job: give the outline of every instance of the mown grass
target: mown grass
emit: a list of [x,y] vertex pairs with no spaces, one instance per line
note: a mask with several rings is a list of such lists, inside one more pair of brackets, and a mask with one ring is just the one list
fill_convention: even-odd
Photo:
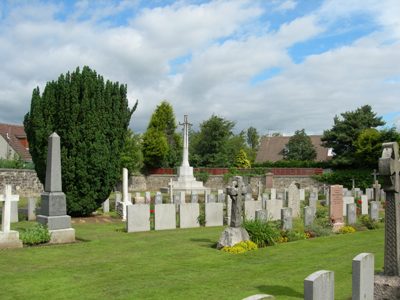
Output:
[[[303,299],[303,279],[313,272],[322,269],[335,271],[335,299],[351,299],[351,264],[353,257],[362,252],[369,252],[375,254],[375,269],[380,270],[383,265],[383,245],[384,233],[382,229],[343,235],[337,235],[282,244],[236,255],[218,251],[214,247],[223,228],[202,228],[125,234],[123,222],[110,224],[80,224],[74,225],[79,242],[74,244],[34,247],[0,251],[0,299],[241,299],[253,294],[264,293],[275,295],[279,299]],[[28,227],[33,223],[24,222],[14,225],[21,228]]]

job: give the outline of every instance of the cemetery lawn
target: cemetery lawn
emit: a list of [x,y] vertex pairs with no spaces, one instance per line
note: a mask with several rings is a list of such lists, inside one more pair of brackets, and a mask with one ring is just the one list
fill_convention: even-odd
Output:
[[[272,294],[278,299],[303,299],[303,279],[319,269],[333,270],[335,274],[335,299],[351,299],[351,271],[352,259],[361,252],[369,252],[375,254],[375,270],[380,271],[383,266],[384,233],[383,229],[297,241],[273,246],[242,254],[229,254],[213,248],[223,229],[222,227],[210,228],[182,229],[141,233],[123,233],[124,225],[120,222],[108,224],[74,224],[79,242],[75,244],[31,247],[20,249],[0,250],[0,299],[241,299],[251,295],[261,293]],[[30,226],[34,223],[22,222],[13,226]]]

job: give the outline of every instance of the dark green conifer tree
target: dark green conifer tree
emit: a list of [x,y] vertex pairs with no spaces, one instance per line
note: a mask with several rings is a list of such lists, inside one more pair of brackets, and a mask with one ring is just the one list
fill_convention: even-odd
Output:
[[24,124],[33,161],[40,181],[44,184],[46,168],[47,144],[48,136],[55,131],[61,138],[62,185],[67,198],[67,212],[73,216],[82,216],[89,215],[98,208],[109,195],[112,189],[120,177],[121,169],[120,159],[131,116],[137,106],[137,102],[131,110],[128,106],[127,93],[127,85],[106,81],[93,70],[86,66],[81,71],[78,67],[75,72],[60,75],[57,81],[52,81],[47,83],[42,95],[40,95],[39,87],[33,90],[30,112],[25,115]]

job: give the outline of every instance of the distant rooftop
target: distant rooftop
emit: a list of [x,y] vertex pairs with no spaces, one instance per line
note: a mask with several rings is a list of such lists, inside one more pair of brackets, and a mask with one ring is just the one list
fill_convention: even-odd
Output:
[[0,123],[0,134],[8,143],[14,150],[24,161],[32,161],[32,158],[29,152],[29,147],[26,134],[24,130],[24,126],[20,125],[4,124]]

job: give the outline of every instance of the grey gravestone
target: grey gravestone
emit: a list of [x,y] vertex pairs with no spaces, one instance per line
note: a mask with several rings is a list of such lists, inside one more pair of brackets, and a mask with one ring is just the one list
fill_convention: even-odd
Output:
[[277,220],[281,220],[281,210],[283,207],[283,200],[277,199],[272,199],[267,201],[266,202],[266,210],[268,211],[268,215],[269,219],[274,221]]
[[242,199],[243,195],[247,190],[243,182],[243,178],[240,176],[235,176],[231,186],[228,186],[226,189],[227,193],[232,201],[231,217],[230,226],[223,231],[221,235],[217,245],[217,249],[220,249],[226,246],[232,246],[239,242],[249,240],[250,238],[246,230],[241,227],[242,221]]
[[28,200],[28,219],[29,221],[36,220],[36,198],[34,197],[29,197]]
[[[284,200],[284,192],[276,192],[276,199]],[[273,199],[272,196],[271,199]]]
[[149,231],[150,229],[150,205],[148,204],[136,204],[132,205],[132,204],[126,206],[127,211],[126,230],[128,233],[131,232],[136,232]]
[[218,196],[218,202],[220,203],[224,203],[225,201],[225,194],[223,193],[219,193]]
[[289,187],[288,190],[288,208],[289,206],[292,210],[292,215],[295,218],[300,217],[300,193],[295,182],[292,182]]
[[377,221],[379,218],[379,202],[375,201],[371,201],[370,204],[369,211],[369,215],[371,219]]
[[346,218],[346,222],[348,225],[352,225],[356,223],[356,217],[357,213],[356,208],[356,204],[354,203],[348,203],[346,207],[347,213]]
[[191,203],[198,203],[198,194],[196,192],[192,192],[191,195]]
[[155,221],[154,219],[155,225],[155,230],[159,230],[174,229],[176,228],[176,209],[174,204],[156,204],[155,207],[155,216],[154,214]]
[[109,209],[110,211],[109,206],[110,208],[109,204],[109,200],[108,198],[102,203],[103,213],[109,213]]
[[198,220],[200,212],[198,203],[183,203],[179,205],[180,224],[180,228],[191,228],[198,227],[200,226]]
[[346,216],[347,214],[347,204],[351,204],[354,203],[354,197],[350,196],[343,196],[343,216]]
[[353,258],[352,264],[352,300],[374,300],[374,255],[370,253],[362,253]]
[[309,200],[309,206],[312,210],[314,215],[316,214],[317,206],[317,199],[315,198],[310,197]]
[[154,199],[155,204],[162,204],[163,202],[162,195],[161,193],[157,193],[155,196],[155,201]]
[[271,195],[270,199],[276,199],[277,197],[276,193],[276,189],[275,188],[271,188],[270,192],[271,190]]
[[262,203],[261,201],[257,201],[251,200],[253,201],[245,201],[244,204],[245,219],[248,220],[253,220],[255,219],[255,215],[257,210],[262,209]]
[[41,195],[41,210],[40,215],[37,216],[37,221],[42,224],[47,226],[51,234],[51,238],[50,243],[67,243],[75,241],[75,230],[71,226],[71,217],[66,214],[66,199],[65,195],[62,191],[61,176],[61,159],[60,138],[55,132],[48,138],[48,146],[46,170],[45,190]]
[[18,202],[13,202],[15,201],[11,202],[11,215],[10,217],[11,223],[15,223],[19,221],[18,216]]
[[255,214],[255,218],[257,221],[266,222],[268,221],[268,213],[267,211],[263,209],[258,209],[260,210],[256,210]]
[[205,225],[206,227],[217,226],[223,226],[223,203],[206,203],[205,206]]
[[282,208],[281,211],[281,224],[282,230],[291,230],[292,228],[292,213],[291,208]]
[[366,188],[365,193],[367,197],[368,200],[373,200],[374,197],[374,193],[373,188]]
[[312,207],[307,206],[305,207],[304,208],[304,225],[305,227],[310,226],[313,224],[314,220],[314,211]]
[[267,193],[263,193],[262,196],[262,200],[261,198],[262,204],[262,209],[266,209],[267,201],[269,200],[268,195]]
[[315,272],[308,276],[304,281],[304,300],[334,300],[334,272],[332,271],[322,270]]
[[215,196],[214,194],[209,194],[208,196],[207,203],[214,203],[216,202],[215,199],[216,201]]

